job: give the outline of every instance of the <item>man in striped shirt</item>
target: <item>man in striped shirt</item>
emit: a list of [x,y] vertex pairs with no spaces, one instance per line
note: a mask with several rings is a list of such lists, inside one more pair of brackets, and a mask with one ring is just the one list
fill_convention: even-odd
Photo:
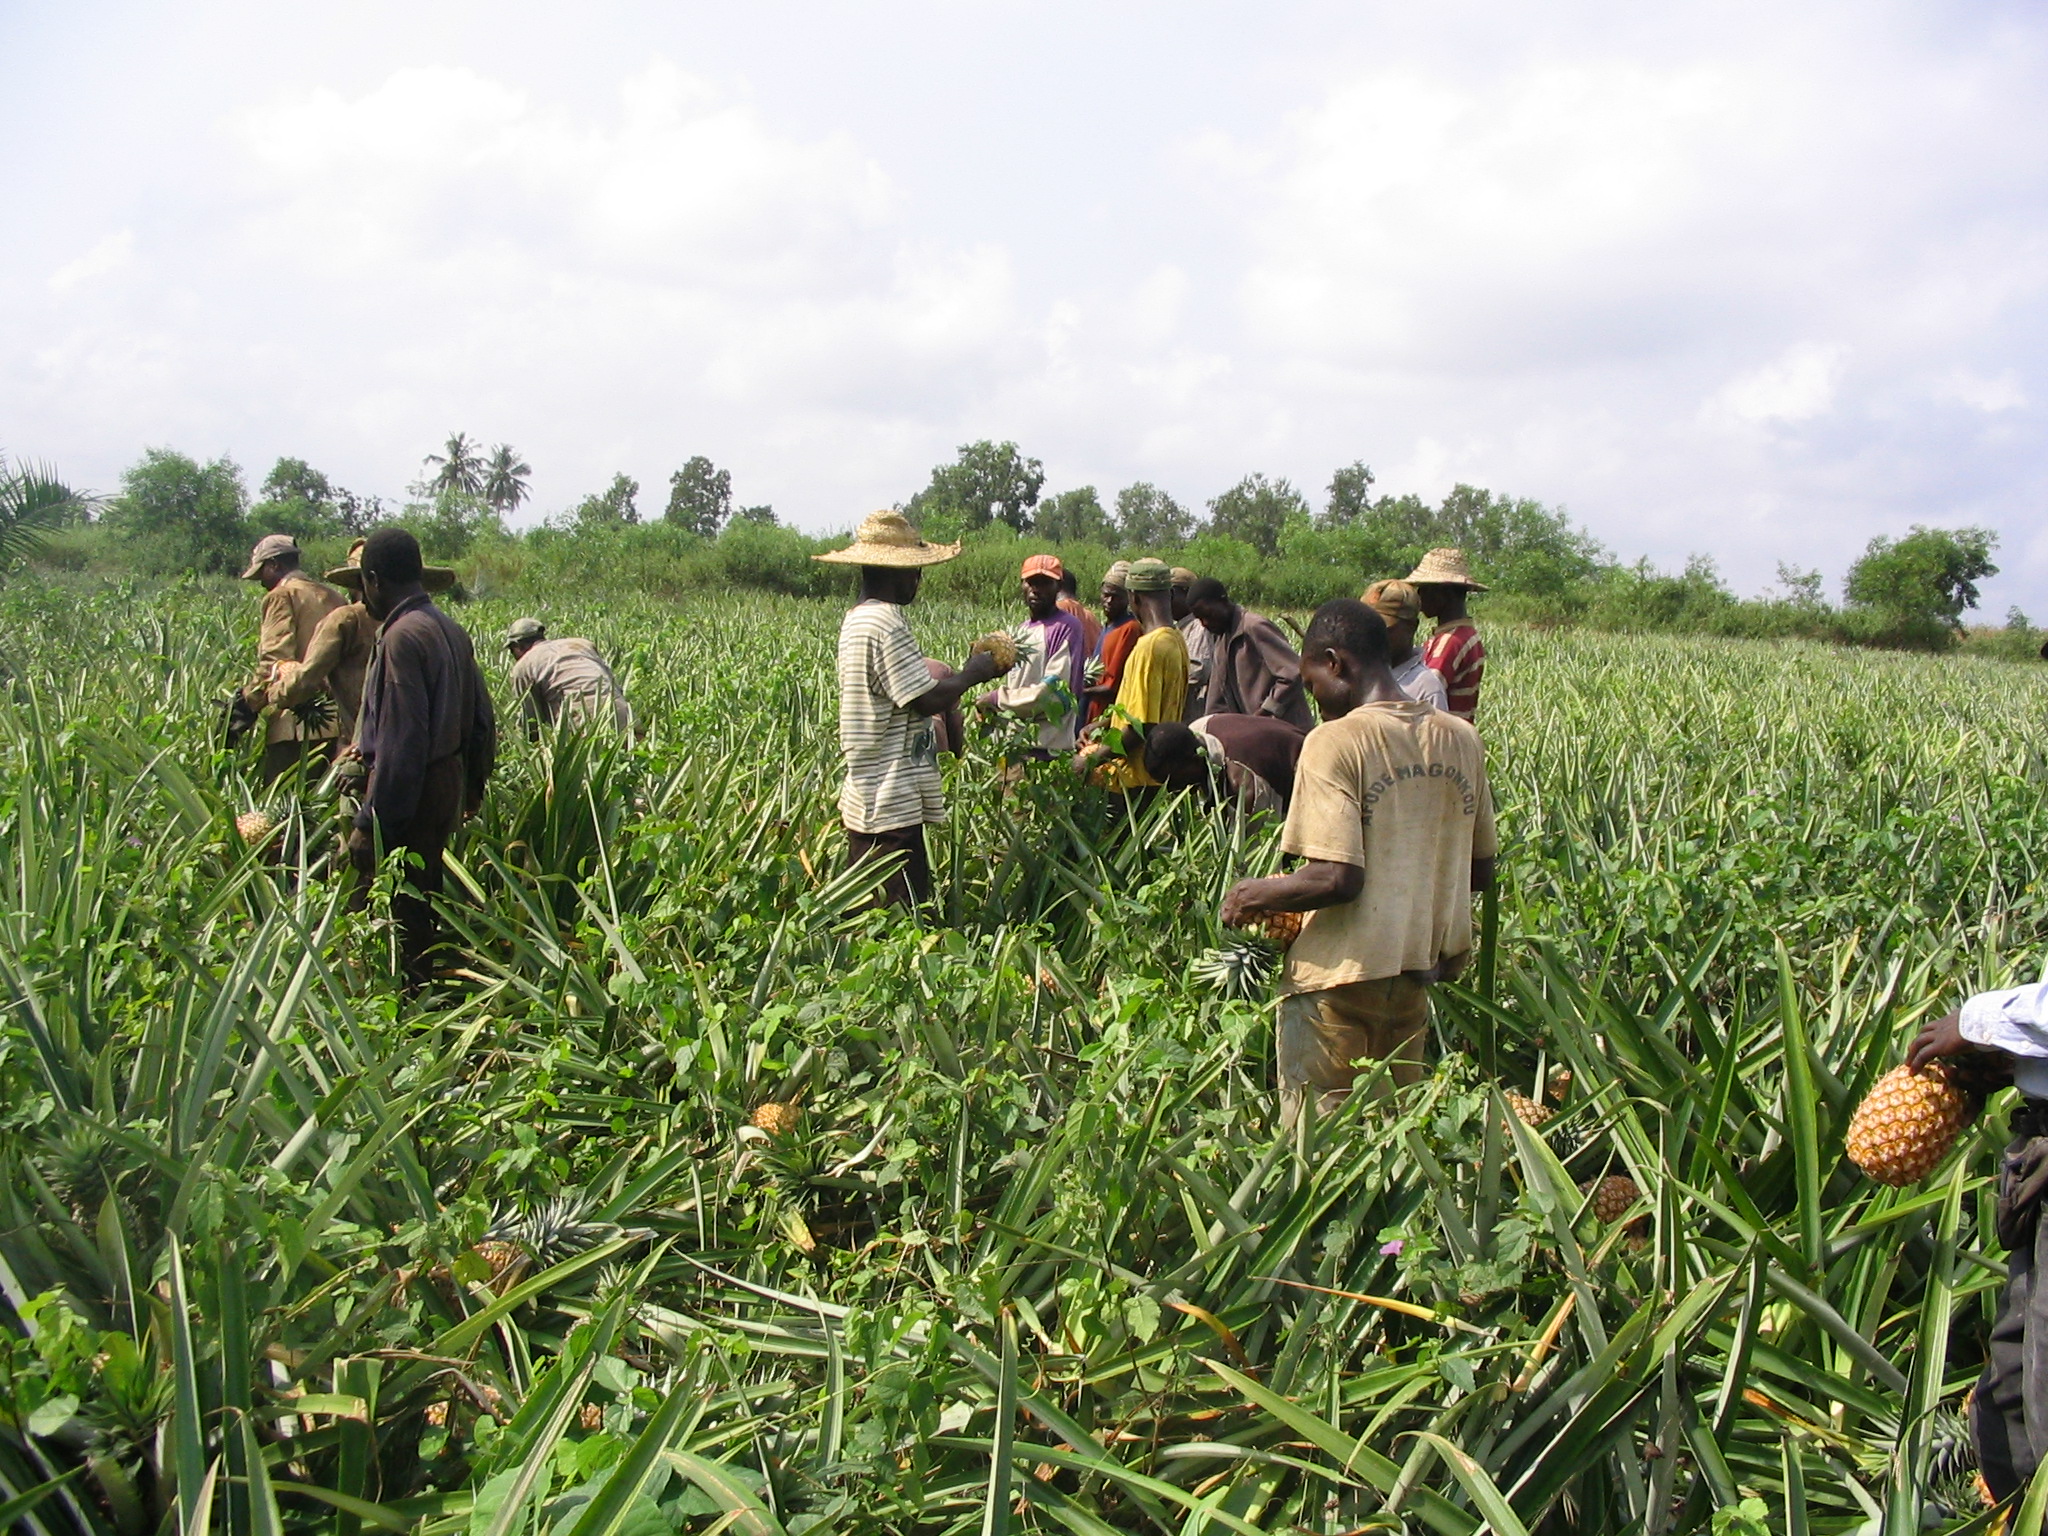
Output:
[[1449,548],[1431,550],[1406,580],[1417,588],[1422,612],[1435,620],[1435,628],[1422,656],[1426,665],[1443,676],[1449,713],[1470,723],[1474,720],[1484,669],[1485,647],[1467,611],[1468,594],[1488,588],[1472,579],[1463,551]]
[[879,890],[884,903],[922,906],[933,894],[924,826],[944,819],[946,809],[937,761],[936,719],[957,705],[962,695],[999,674],[987,652],[973,651],[959,670],[937,678],[910,631],[903,609],[915,601],[924,567],[955,558],[960,546],[925,543],[900,512],[870,514],[849,547],[812,556],[818,561],[860,566],[861,598],[844,619],[838,642],[839,736],[846,771],[839,804],[852,862],[900,854],[901,859]]

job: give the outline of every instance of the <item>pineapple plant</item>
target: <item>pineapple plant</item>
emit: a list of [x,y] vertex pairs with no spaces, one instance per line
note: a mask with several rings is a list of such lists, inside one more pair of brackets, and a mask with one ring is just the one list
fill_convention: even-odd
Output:
[[1872,1180],[1892,1187],[1916,1183],[1943,1160],[1962,1131],[1981,1111],[1985,1086],[1980,1077],[1948,1060],[1939,1060],[1918,1072],[1902,1064],[1879,1079],[1853,1114],[1845,1139],[1845,1150],[1853,1163]]

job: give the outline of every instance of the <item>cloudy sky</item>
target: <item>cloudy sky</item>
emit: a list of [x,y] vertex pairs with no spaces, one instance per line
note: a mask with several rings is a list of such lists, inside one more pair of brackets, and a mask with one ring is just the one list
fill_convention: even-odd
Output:
[[669,473],[696,452],[732,469],[738,497],[820,530],[907,495],[962,441],[1010,437],[1046,463],[1049,490],[1150,479],[1196,504],[1250,470],[1288,476],[1319,502],[1335,465],[1364,458],[1387,490],[1439,495],[1460,479],[1562,505],[1618,552],[1671,564],[1705,551],[1744,592],[1768,586],[1781,559],[1838,576],[1868,538],[1922,522],[1995,527],[2006,572],[1986,594],[2048,619],[2048,10],[2037,4],[1745,3],[1142,4],[924,0],[860,4],[358,0],[348,5],[0,4],[0,166],[11,208],[0,256],[0,446],[106,490],[145,444],[232,455],[257,479],[278,454],[302,455],[354,490],[396,496],[448,431],[514,443],[534,466],[537,511],[560,510],[624,469],[658,511]]

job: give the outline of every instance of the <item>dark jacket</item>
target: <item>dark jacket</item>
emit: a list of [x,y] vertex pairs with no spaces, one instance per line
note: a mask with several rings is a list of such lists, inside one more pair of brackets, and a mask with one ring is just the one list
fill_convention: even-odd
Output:
[[1240,607],[1235,625],[1227,634],[1211,636],[1214,649],[1204,704],[1208,712],[1274,716],[1308,731],[1315,723],[1301,679],[1299,657],[1277,626],[1265,618]]
[[480,803],[483,787],[495,763],[496,725],[490,698],[467,633],[422,593],[404,602],[381,626],[365,683],[357,746],[371,770],[356,825],[366,830],[380,821],[388,832],[404,828],[417,811],[421,785],[429,766],[459,755],[463,761],[468,809]]

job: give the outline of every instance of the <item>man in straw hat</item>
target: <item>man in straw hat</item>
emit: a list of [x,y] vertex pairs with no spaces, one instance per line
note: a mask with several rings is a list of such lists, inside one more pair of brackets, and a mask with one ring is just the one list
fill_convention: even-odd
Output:
[[257,677],[241,693],[250,708],[269,711],[260,776],[265,785],[308,760],[321,766],[331,757],[340,731],[333,702],[318,690],[291,707],[274,695],[278,665],[303,662],[321,620],[345,603],[342,595],[300,570],[301,550],[290,534],[270,534],[257,542],[241,578],[259,582],[265,589],[259,633]]
[[1098,783],[1118,791],[1156,787],[1159,781],[1147,771],[1143,754],[1147,726],[1182,719],[1187,681],[1187,654],[1184,640],[1171,618],[1170,569],[1160,560],[1147,558],[1131,562],[1126,580],[1141,632],[1124,666],[1114,703],[1092,729],[1096,737],[1081,753],[1076,764],[1084,773],[1095,772]]
[[1085,691],[1088,722],[1092,723],[1114,701],[1128,657],[1142,630],[1132,609],[1128,585],[1129,561],[1118,560],[1108,568],[1100,588],[1105,618],[1104,627],[1090,658]]
[[978,696],[976,706],[986,714],[1002,713],[1037,724],[1039,739],[1028,755],[1039,762],[1065,756],[1075,747],[1083,677],[1083,642],[1080,621],[1058,603],[1065,570],[1057,556],[1039,553],[1024,560],[1020,576],[1028,619],[1018,634],[1020,659],[1002,685]]
[[609,723],[623,736],[632,732],[633,716],[621,686],[591,640],[575,637],[549,639],[544,622],[524,616],[509,625],[503,645],[514,661],[510,681],[531,739],[537,739],[543,728],[559,725],[573,730]]
[[[345,563],[327,571],[324,578],[353,597],[321,619],[301,661],[277,663],[269,698],[281,708],[296,708],[325,693],[333,699],[337,712],[337,738],[346,751],[354,742],[366,673],[375,643],[377,625],[361,602],[360,555],[365,541],[359,538],[352,543]],[[456,573],[447,567],[425,566],[422,585],[431,594],[453,586]]]
[[1318,608],[1305,636],[1301,666],[1324,719],[1303,743],[1280,847],[1300,863],[1289,873],[1239,881],[1225,896],[1221,917],[1234,927],[1279,911],[1309,914],[1283,969],[1276,1053],[1283,1124],[1292,1126],[1311,1093],[1319,1113],[1332,1112],[1351,1091],[1362,1061],[1385,1061],[1393,1085],[1420,1079],[1431,983],[1462,972],[1472,951],[1471,894],[1491,882],[1496,848],[1492,806],[1478,734],[1468,724],[1405,695],[1391,675],[1384,621],[1364,603],[1340,599]]
[[1384,580],[1371,583],[1360,599],[1381,616],[1388,630],[1391,669],[1404,694],[1440,709],[1449,708],[1443,676],[1427,664],[1420,649],[1414,643],[1421,613],[1419,592],[1411,583],[1397,580]]
[[1449,712],[1468,722],[1474,720],[1484,668],[1485,648],[1466,608],[1469,593],[1488,590],[1472,578],[1463,552],[1452,547],[1430,550],[1406,580],[1416,587],[1422,612],[1433,619],[1436,625],[1424,651],[1424,663],[1444,677]]
[[923,904],[931,898],[931,878],[924,827],[945,817],[934,721],[969,690],[998,676],[997,664],[987,652],[976,650],[948,677],[936,678],[911,633],[904,610],[916,600],[924,568],[956,558],[961,546],[926,543],[899,511],[882,511],[866,517],[849,547],[812,556],[821,562],[860,566],[860,599],[843,620],[838,643],[839,733],[846,773],[839,803],[852,861],[899,854],[902,860],[882,888],[883,900],[896,905]]
[[498,736],[489,694],[467,633],[433,603],[425,588],[425,570],[415,536],[400,528],[381,528],[369,536],[359,558],[362,603],[380,628],[365,686],[356,748],[370,769],[349,842],[351,859],[365,879],[374,872],[379,857],[401,849],[419,862],[393,904],[408,985],[427,981],[438,927],[430,899],[442,889],[445,846],[464,816],[476,812],[495,761]]

